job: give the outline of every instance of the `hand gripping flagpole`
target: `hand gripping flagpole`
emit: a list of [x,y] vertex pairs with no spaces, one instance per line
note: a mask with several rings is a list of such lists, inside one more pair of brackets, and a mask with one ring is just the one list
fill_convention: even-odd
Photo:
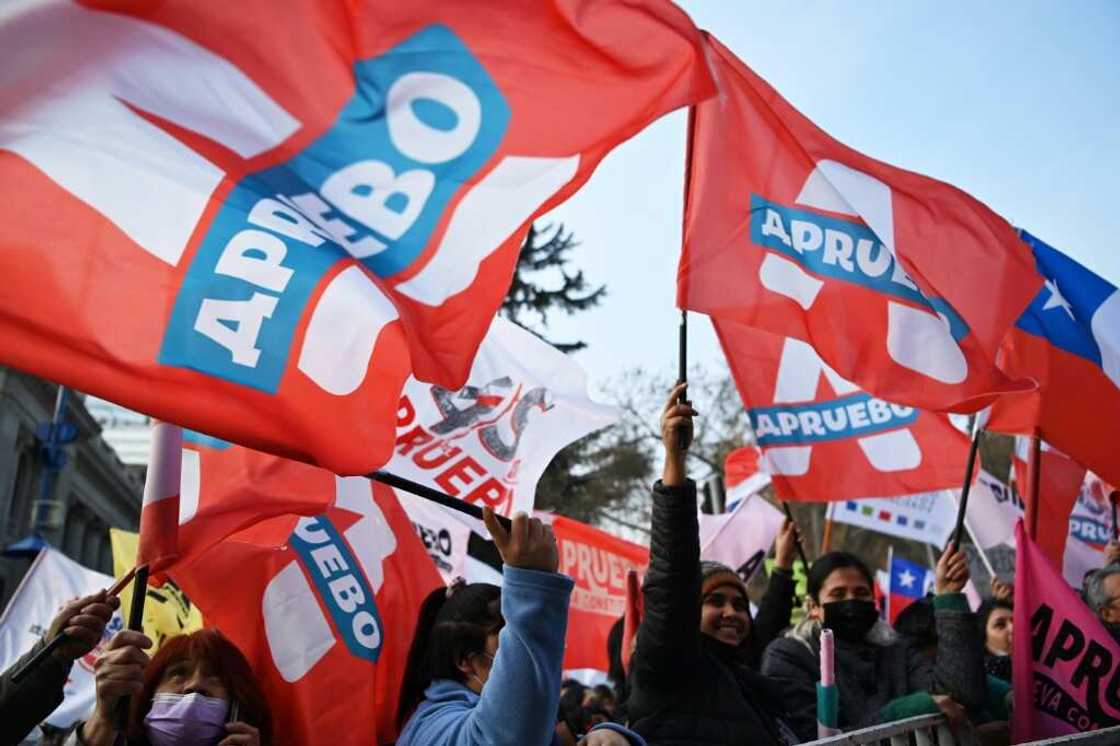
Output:
[[[148,586],[149,569],[148,565],[144,564],[136,568],[128,620],[128,630],[143,631],[143,615]],[[128,716],[131,705],[131,695],[120,698],[115,715],[115,721],[118,731],[123,732],[127,729]]]
[[[800,531],[797,529],[795,543],[799,557],[803,564],[804,572],[808,575],[810,565],[807,559],[802,540]],[[788,502],[782,500],[782,506],[786,516],[794,526],[796,531],[797,523],[792,514]]]
[[977,415],[973,420],[970,446],[966,464],[966,469],[959,502],[956,522],[951,545],[954,552],[959,550],[963,531],[964,531],[967,506],[975,469],[976,460],[983,431],[980,425],[982,419]]

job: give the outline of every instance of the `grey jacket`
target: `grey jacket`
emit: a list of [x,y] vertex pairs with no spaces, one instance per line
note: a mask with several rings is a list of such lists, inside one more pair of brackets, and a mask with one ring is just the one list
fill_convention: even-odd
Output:
[[[837,640],[835,667],[839,698],[839,726],[847,730],[894,719],[901,709],[891,702],[915,693],[947,694],[968,710],[976,710],[984,706],[986,690],[982,645],[974,620],[963,594],[947,594],[937,597],[934,603],[938,642],[936,654],[931,655],[899,638],[885,624],[879,623],[864,641],[852,644]],[[792,726],[800,738],[810,740],[816,737],[816,684],[819,680],[819,622],[805,620],[783,637],[772,642],[763,656],[762,673],[780,683]]]
[[0,745],[17,744],[29,734],[63,702],[64,695],[63,691],[71,666],[60,663],[54,656],[49,656],[18,685],[11,681],[12,674],[26,661],[44,646],[41,640],[11,667],[0,674]]

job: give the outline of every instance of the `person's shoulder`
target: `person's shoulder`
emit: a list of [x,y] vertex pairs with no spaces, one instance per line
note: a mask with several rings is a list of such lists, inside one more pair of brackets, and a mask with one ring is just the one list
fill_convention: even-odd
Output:
[[808,643],[799,637],[787,635],[773,640],[766,648],[763,655],[762,672],[768,675],[772,672],[775,665],[785,666],[796,665],[794,666],[814,668],[816,664],[816,656]]

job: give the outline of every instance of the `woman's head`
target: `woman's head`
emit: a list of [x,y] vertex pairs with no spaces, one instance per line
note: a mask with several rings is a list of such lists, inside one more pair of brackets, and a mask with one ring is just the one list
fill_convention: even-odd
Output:
[[811,566],[807,581],[807,615],[833,630],[840,640],[855,640],[862,639],[878,619],[878,611],[874,601],[872,574],[866,565],[856,556],[845,552],[831,552],[820,557]]
[[130,733],[134,736],[143,735],[145,719],[153,709],[153,701],[158,697],[163,703],[179,701],[191,694],[215,701],[223,701],[227,712],[233,702],[237,702],[238,720],[258,728],[262,744],[271,743],[271,711],[250,665],[238,648],[216,629],[209,628],[167,639],[145,668],[142,689],[134,699],[130,722]]
[[717,562],[707,561],[701,563],[701,605],[700,632],[729,645],[738,646],[749,636],[751,629],[751,619],[749,613],[749,603],[744,582],[730,567]]
[[978,611],[977,618],[980,629],[985,641],[985,648],[987,652],[996,655],[1010,655],[1013,642],[1013,607],[1009,601],[1002,599],[991,599],[984,602]]
[[402,727],[423,698],[425,689],[435,680],[446,679],[459,682],[478,692],[488,678],[498,644],[498,634],[504,623],[500,608],[500,587],[484,583],[466,584],[459,582],[446,589],[437,587],[424,601],[409,654],[397,711],[398,726]]

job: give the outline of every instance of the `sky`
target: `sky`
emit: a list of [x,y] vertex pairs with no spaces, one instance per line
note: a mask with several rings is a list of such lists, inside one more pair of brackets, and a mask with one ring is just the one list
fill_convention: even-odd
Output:
[[[679,1],[699,27],[711,32],[809,118],[839,140],[875,158],[946,181],[972,194],[1004,217],[1061,250],[1113,283],[1120,285],[1120,25],[1119,2],[764,2],[732,0]],[[675,275],[680,246],[686,124],[684,111],[668,114],[611,153],[579,192],[542,220],[563,223],[581,243],[571,257],[593,283],[606,283],[608,296],[597,309],[551,320],[547,333],[560,342],[579,338],[590,345],[576,357],[588,372],[593,392],[635,367],[666,375],[676,373],[678,312],[675,308]],[[706,317],[690,313],[689,361],[726,371],[726,365]]]

